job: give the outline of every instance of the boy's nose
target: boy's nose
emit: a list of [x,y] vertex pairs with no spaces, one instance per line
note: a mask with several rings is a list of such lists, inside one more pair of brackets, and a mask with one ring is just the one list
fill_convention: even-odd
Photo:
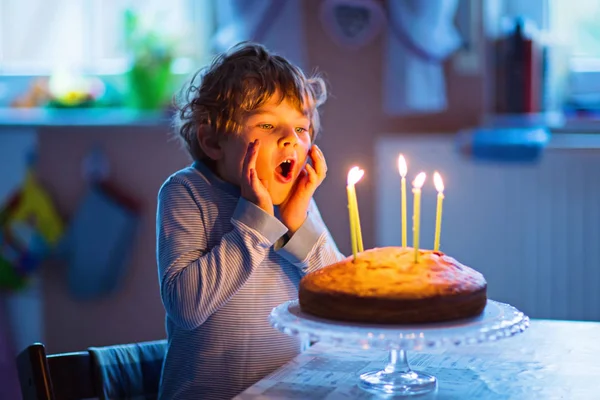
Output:
[[298,137],[294,130],[290,131],[292,132],[288,132],[280,138],[280,146],[284,147],[291,146],[296,146],[298,142]]

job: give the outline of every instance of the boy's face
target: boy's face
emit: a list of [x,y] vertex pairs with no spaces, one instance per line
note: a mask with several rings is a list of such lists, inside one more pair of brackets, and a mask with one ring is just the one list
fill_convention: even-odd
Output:
[[244,118],[242,131],[240,135],[232,136],[222,143],[223,157],[218,163],[217,170],[222,179],[239,186],[241,182],[243,163],[249,143],[258,138],[260,145],[256,165],[257,177],[266,183],[274,205],[279,205],[287,199],[300,172],[304,168],[311,145],[310,126],[310,118],[301,112],[286,100],[281,101],[277,93],[261,107],[251,112]]

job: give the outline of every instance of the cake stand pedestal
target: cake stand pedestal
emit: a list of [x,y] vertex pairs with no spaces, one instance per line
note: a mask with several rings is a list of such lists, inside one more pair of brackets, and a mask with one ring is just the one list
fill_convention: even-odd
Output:
[[373,393],[391,395],[415,395],[427,393],[436,389],[437,381],[434,376],[414,371],[409,367],[406,351],[416,351],[443,346],[483,343],[509,337],[524,331],[529,325],[529,318],[517,309],[507,304],[489,300],[482,314],[477,317],[448,322],[416,325],[394,325],[353,323],[322,319],[302,312],[296,299],[284,303],[274,308],[269,317],[270,325],[284,333],[312,341],[317,341],[346,346],[359,346],[365,349],[373,348],[387,350],[389,354],[387,365],[380,370],[365,373],[359,376],[358,385],[363,389]]

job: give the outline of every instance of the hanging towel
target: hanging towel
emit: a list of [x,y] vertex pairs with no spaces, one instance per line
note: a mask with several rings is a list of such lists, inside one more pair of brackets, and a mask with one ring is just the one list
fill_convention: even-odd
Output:
[[33,171],[28,170],[24,183],[20,189],[8,199],[7,203],[0,209],[0,288],[18,289],[23,287],[26,283],[28,278],[54,250],[63,234],[63,223],[49,195],[38,182]]
[[384,110],[391,115],[406,115],[441,112],[447,108],[447,101],[443,65],[443,61],[460,46],[461,40],[453,22],[459,0],[388,0],[389,21],[385,54],[383,91],[384,95]]
[[72,220],[64,245],[68,263],[68,282],[70,293],[76,298],[82,300],[96,299],[114,292],[119,286],[127,270],[138,224],[138,205],[107,182],[92,183],[87,193]]
[[157,398],[162,367],[167,347],[166,340],[154,341],[102,347],[90,347],[88,350],[91,356],[96,384],[101,390],[100,399],[129,399],[152,400]]

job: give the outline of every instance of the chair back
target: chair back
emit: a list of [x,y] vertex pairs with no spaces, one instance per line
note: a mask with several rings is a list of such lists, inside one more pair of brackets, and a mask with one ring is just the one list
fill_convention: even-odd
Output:
[[92,347],[84,351],[48,355],[43,343],[35,343],[29,346],[20,353],[16,360],[23,400],[78,400],[96,398],[125,398],[138,396],[142,398],[153,399],[157,397],[161,366],[166,352],[166,340],[145,342],[103,347]]

